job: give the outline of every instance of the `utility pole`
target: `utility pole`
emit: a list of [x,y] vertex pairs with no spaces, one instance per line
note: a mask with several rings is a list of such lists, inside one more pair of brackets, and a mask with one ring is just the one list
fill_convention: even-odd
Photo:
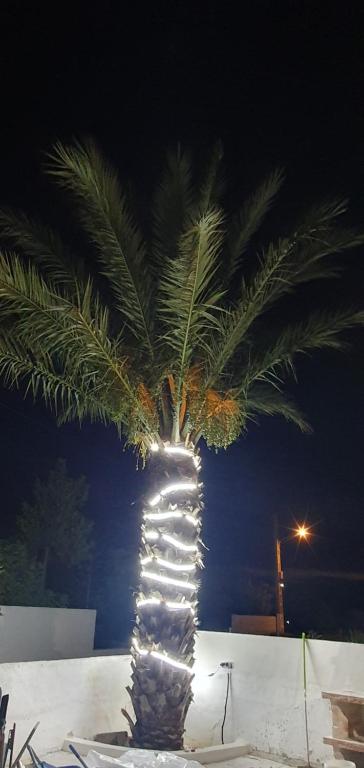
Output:
[[277,636],[283,636],[285,632],[284,603],[283,595],[284,583],[284,577],[281,558],[281,541],[279,537],[279,528],[277,516],[274,516],[275,542],[276,579],[276,606]]

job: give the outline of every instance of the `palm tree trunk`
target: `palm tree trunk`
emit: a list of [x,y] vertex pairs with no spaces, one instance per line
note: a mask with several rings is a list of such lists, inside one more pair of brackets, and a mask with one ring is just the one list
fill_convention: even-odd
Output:
[[183,747],[184,722],[192,697],[191,684],[196,622],[197,570],[201,562],[199,546],[201,499],[201,489],[198,479],[199,460],[193,451],[181,446],[165,446],[152,458],[150,471],[152,476],[151,491],[143,511],[141,551],[141,584],[136,603],[136,619],[132,647],[132,686],[129,690],[136,720],[129,720],[135,745],[143,748],[177,750]]

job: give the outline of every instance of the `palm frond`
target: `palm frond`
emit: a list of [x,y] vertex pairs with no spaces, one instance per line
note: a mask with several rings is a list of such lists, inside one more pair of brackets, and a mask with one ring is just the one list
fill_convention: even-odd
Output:
[[109,334],[108,311],[102,304],[90,281],[84,286],[83,292],[74,303],[64,296],[60,295],[53,286],[47,284],[31,264],[23,264],[18,257],[0,254],[0,295],[2,316],[9,319],[19,342],[31,351],[35,361],[47,355],[51,361],[58,360],[62,372],[73,379],[77,375],[82,383],[92,380],[95,389],[100,388],[110,398],[117,413],[133,412],[143,425],[147,433],[155,431],[155,421],[151,422],[149,413],[145,411],[127,369],[127,357],[121,353],[120,341],[113,341]]
[[[96,359],[98,372],[106,375],[109,371],[105,358],[110,351],[110,342],[107,335],[108,313],[100,304],[97,297],[92,295],[92,284],[88,281],[78,303],[72,303],[69,298],[59,293],[52,284],[46,282],[33,265],[23,263],[15,254],[0,254],[0,286],[1,316],[10,323],[19,343],[31,350],[34,355],[62,356],[64,368],[68,371],[88,372],[94,368]],[[100,353],[100,346],[103,351],[103,357]]]
[[223,157],[223,149],[222,144],[219,140],[213,148],[206,170],[205,170],[198,194],[198,198],[196,202],[196,207],[200,216],[204,215],[211,209],[219,204],[223,185],[223,180],[221,174],[221,164]]
[[338,218],[347,212],[348,206],[348,198],[325,199],[322,202],[311,207],[302,218],[302,222],[298,229],[298,230],[306,231],[309,227],[313,233],[314,231],[313,221],[317,221],[316,230],[318,232],[322,232],[336,222]]
[[177,259],[168,259],[165,271],[162,276],[159,304],[160,315],[166,330],[162,340],[172,349],[176,379],[176,402],[179,406],[183,379],[196,347],[202,347],[208,330],[216,323],[216,306],[222,294],[215,288],[214,281],[223,234],[222,228],[223,222],[222,213],[218,210],[213,210],[199,219],[181,239],[179,246],[179,255]]
[[334,229],[319,233],[313,233],[305,240],[304,238],[297,243],[297,249],[292,258],[291,262],[287,264],[287,271],[289,275],[289,281],[287,285],[287,290],[283,291],[281,295],[292,290],[298,285],[320,279],[326,279],[339,276],[342,272],[345,265],[326,260],[325,257],[339,254],[361,245],[364,241],[364,236],[352,229]]
[[324,257],[345,249],[354,247],[363,241],[363,237],[350,230],[341,230],[337,232],[332,227],[332,223],[345,209],[346,201],[335,201],[318,207],[299,229],[289,238],[285,238],[269,245],[261,256],[258,269],[248,283],[244,283],[240,299],[235,309],[230,310],[220,323],[220,335],[213,341],[208,382],[210,386],[220,376],[240,345],[244,340],[254,321],[270,308],[274,302],[291,292],[298,285],[312,280],[332,277],[337,274],[337,266],[323,261]]
[[57,285],[65,287],[68,291],[76,291],[80,289],[80,283],[87,278],[84,265],[80,257],[73,254],[64,244],[60,236],[55,231],[32,219],[22,211],[14,211],[10,209],[0,209],[0,239],[30,258],[35,264],[44,270]]
[[210,368],[208,378],[208,386],[213,385],[221,375],[229,362],[244,339],[251,325],[261,313],[265,305],[271,303],[277,292],[282,291],[286,281],[283,275],[282,266],[289,250],[292,246],[288,240],[282,240],[276,246],[271,243],[261,260],[260,267],[254,277],[247,286],[243,285],[242,295],[237,306],[221,318],[219,332],[214,338],[211,345],[211,351]]
[[109,281],[116,299],[116,307],[123,315],[130,330],[137,339],[141,347],[153,357],[153,347],[150,305],[152,292],[151,287],[151,278],[146,260],[145,246],[141,235],[128,209],[126,200],[121,192],[116,174],[91,141],[82,145],[66,146],[58,142],[49,157],[50,162],[48,173],[55,178],[60,185],[72,194],[77,204],[78,215],[85,230],[96,248],[97,254],[102,267],[102,273]]
[[264,218],[270,209],[275,198],[281,187],[284,180],[284,175],[281,169],[276,169],[258,188],[246,202],[236,216],[231,221],[227,243],[228,256],[225,277],[229,282],[239,267],[241,260],[250,241],[259,228]]
[[[285,267],[288,276],[287,285],[293,287],[299,284],[318,279],[324,279],[337,276],[342,270],[337,264],[325,261],[325,257],[338,254],[361,245],[364,241],[363,234],[351,229],[338,226],[337,221],[347,210],[347,200],[343,199],[325,201],[309,211],[303,219],[302,223],[296,230],[290,239],[292,244]],[[284,295],[282,291],[278,296]]]
[[256,384],[248,390],[244,403],[248,419],[255,420],[258,415],[267,415],[272,416],[276,415],[283,416],[286,420],[295,424],[303,433],[310,433],[312,429],[299,408],[293,400],[288,397],[276,387]]
[[36,361],[29,350],[25,349],[18,339],[13,338],[8,332],[5,337],[0,337],[0,374],[6,387],[24,389],[25,395],[31,393],[34,398],[40,397],[44,402],[56,415],[59,423],[76,419],[81,422],[86,418],[104,423],[116,421],[116,414],[111,410],[110,403],[104,402],[98,391],[94,392],[89,378],[86,387],[79,377],[57,371],[49,355],[38,353]]
[[165,168],[161,179],[156,188],[152,209],[153,224],[152,235],[153,269],[159,273],[163,267],[167,258],[176,258],[178,250],[178,244],[181,233],[190,225],[194,207],[194,194],[192,182],[192,167],[190,155],[178,146],[177,151],[167,153]]
[[329,348],[339,350],[345,347],[345,340],[339,335],[355,327],[364,325],[364,311],[359,311],[344,309],[333,312],[312,312],[305,321],[289,325],[276,335],[272,344],[261,351],[251,355],[247,373],[245,387],[255,381],[278,377],[287,370],[292,370],[295,356],[300,353],[305,353],[315,349]]
[[53,285],[45,281],[33,264],[23,262],[16,254],[0,252],[0,288],[1,310],[2,316],[9,316],[23,328],[25,333],[34,334],[34,338],[38,338],[42,331],[48,332],[50,328],[59,327],[71,307],[66,297],[57,292]]

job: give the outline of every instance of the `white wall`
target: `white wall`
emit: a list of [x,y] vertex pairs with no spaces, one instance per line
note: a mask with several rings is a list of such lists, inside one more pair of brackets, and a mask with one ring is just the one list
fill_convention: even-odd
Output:
[[90,610],[38,607],[10,606],[1,606],[0,611],[0,662],[44,660],[85,656],[92,654],[94,639],[96,611]]
[[[243,738],[255,749],[304,761],[306,757],[303,698],[302,641],[294,639],[202,632],[198,636],[194,685],[195,697],[187,719],[186,745],[219,744],[227,674],[218,668],[221,661],[232,661],[234,665],[232,676],[232,693],[227,715],[225,741]],[[125,729],[125,723],[120,712],[121,707],[131,708],[125,687],[129,682],[129,656],[107,656],[68,660],[0,665],[0,685],[10,696],[8,722],[16,721],[20,741],[38,718],[42,722],[33,742],[40,752],[60,748],[65,736],[72,735],[90,738],[100,731]],[[321,699],[321,690],[355,690],[364,693],[364,645],[348,644],[315,640],[308,642],[307,660],[309,736],[312,762],[318,762],[333,754],[331,748],[322,743],[323,736],[331,734],[331,717],[329,701]]]
[[[232,676],[232,691],[225,732],[226,741],[241,737],[258,750],[301,760],[306,760],[306,743],[304,717],[303,665],[303,646],[301,640],[284,638],[205,632],[201,632],[198,639],[196,656],[195,699],[188,716],[187,734],[191,742],[219,743],[226,685],[226,673],[222,670],[210,677],[221,661],[232,661],[234,665]],[[306,650],[309,741],[312,761],[322,761],[333,754],[331,747],[323,744],[322,737],[332,735],[330,702],[321,698],[321,690],[356,690],[364,694],[364,645],[315,640],[306,642]]]
[[124,729],[120,706],[127,703],[128,697],[124,688],[129,679],[130,659],[127,655],[102,657],[6,664],[0,664],[0,685],[4,693],[10,693],[7,721],[10,726],[15,720],[17,743],[19,748],[36,720],[40,720],[40,725],[34,737],[34,748],[41,753],[62,748],[64,738],[69,734],[91,738],[98,732]]

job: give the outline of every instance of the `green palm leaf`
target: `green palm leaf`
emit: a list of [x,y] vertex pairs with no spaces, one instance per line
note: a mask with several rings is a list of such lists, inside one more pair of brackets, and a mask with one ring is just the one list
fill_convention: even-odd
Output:
[[77,203],[78,215],[85,230],[96,248],[98,257],[102,267],[102,272],[108,279],[115,295],[117,309],[122,313],[130,330],[143,348],[153,357],[153,344],[150,305],[151,295],[151,278],[146,260],[145,245],[128,208],[126,200],[121,192],[116,174],[104,159],[92,142],[88,142],[83,146],[78,144],[72,147],[57,143],[50,157],[49,174],[54,177],[61,186],[72,194]]
[[304,224],[290,237],[268,245],[260,258],[258,268],[252,278],[243,285],[241,296],[236,307],[222,318],[219,337],[215,338],[211,346],[211,360],[208,381],[210,387],[222,374],[239,347],[245,340],[254,322],[278,300],[295,289],[297,285],[316,279],[337,276],[337,266],[323,261],[324,257],[355,246],[363,242],[363,237],[350,230],[336,231],[333,227],[333,222],[345,209],[346,201],[338,202],[334,201],[321,206],[308,217]]
[[198,199],[196,205],[200,216],[207,213],[210,209],[220,204],[221,196],[224,186],[221,174],[221,163],[223,156],[223,148],[220,140],[214,146],[206,169],[201,182],[198,194]]
[[192,169],[190,155],[179,147],[176,152],[169,152],[167,155],[165,168],[161,179],[157,186],[153,203],[153,220],[152,239],[153,269],[158,272],[165,267],[165,260],[177,257],[179,239],[182,231],[190,225],[194,208],[194,194],[192,180]]
[[93,421],[110,422],[115,420],[115,415],[107,402],[103,400],[98,389],[93,390],[89,379],[87,386],[82,385],[79,377],[57,371],[50,357],[38,351],[36,363],[34,359],[34,355],[8,333],[6,337],[0,338],[0,373],[6,386],[12,388],[24,389],[26,395],[29,391],[35,398],[40,397],[51,410],[57,415],[59,423],[76,419],[82,422],[85,418],[89,418]]
[[229,235],[227,241],[228,259],[226,271],[226,278],[229,282],[239,268],[243,256],[250,241],[259,228],[264,218],[270,209],[274,200],[280,189],[284,180],[284,176],[281,169],[276,169],[261,185],[245,203],[242,208],[232,220],[229,230]]
[[247,414],[247,418],[255,420],[257,416],[262,415],[274,416],[275,415],[283,416],[286,420],[293,423],[304,433],[309,433],[313,430],[294,401],[289,398],[275,387],[256,384],[250,388],[244,402]]
[[14,255],[8,256],[0,253],[0,297],[3,315],[7,317],[19,342],[36,357],[40,356],[43,364],[45,355],[52,361],[56,358],[60,363],[66,375],[78,376],[82,387],[94,378],[94,388],[106,391],[114,404],[114,409],[117,413],[131,411],[139,417],[144,428],[151,432],[154,427],[140,403],[135,388],[135,382],[130,379],[126,366],[127,356],[122,354],[120,340],[114,340],[110,337],[108,312],[93,290],[91,280],[86,284],[77,302],[73,303],[51,285],[46,283],[33,266],[24,264]]
[[64,244],[62,239],[55,231],[32,219],[23,212],[3,208],[0,212],[0,238],[13,248],[30,257],[34,263],[45,271],[53,281],[71,291],[77,291],[81,282],[85,279],[85,267],[79,256],[75,256]]
[[215,289],[214,280],[218,265],[218,256],[221,246],[223,234],[222,228],[223,222],[222,213],[215,209],[199,219],[181,238],[179,246],[179,254],[177,259],[169,259],[161,279],[160,312],[165,328],[163,340],[172,350],[176,377],[176,406],[178,410],[180,401],[182,384],[186,371],[190,364],[196,347],[203,348],[208,331],[216,324],[216,306],[223,293]]
[[345,341],[339,335],[355,327],[364,325],[364,311],[359,311],[347,309],[343,309],[332,312],[312,312],[307,319],[298,323],[289,325],[276,335],[272,344],[261,351],[251,356],[247,375],[247,383],[262,379],[284,375],[285,371],[293,369],[294,359],[297,354],[309,352],[315,349],[329,348],[339,350],[345,347]]

